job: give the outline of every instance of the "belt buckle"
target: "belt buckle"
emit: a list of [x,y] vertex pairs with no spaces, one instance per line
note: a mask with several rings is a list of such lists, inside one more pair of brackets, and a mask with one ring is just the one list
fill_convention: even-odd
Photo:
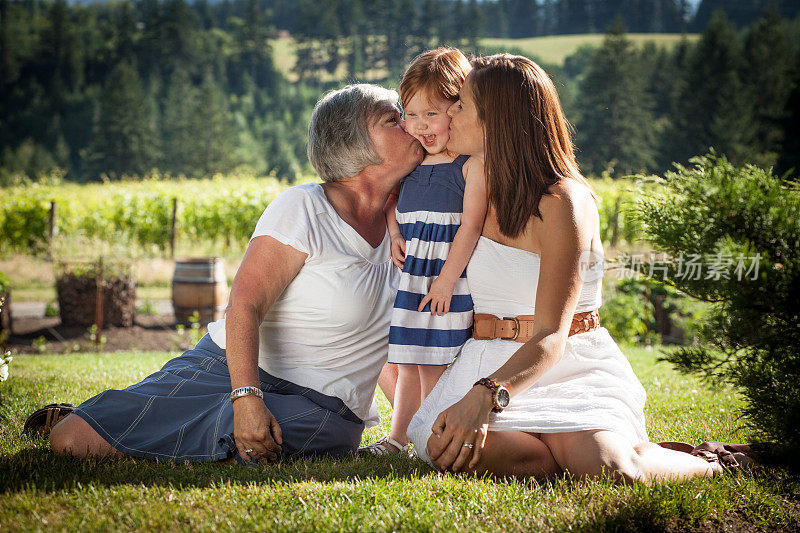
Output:
[[509,320],[514,322],[515,327],[514,332],[514,336],[511,338],[506,340],[515,340],[518,338],[520,331],[520,323],[518,318],[516,317],[504,317],[503,320]]

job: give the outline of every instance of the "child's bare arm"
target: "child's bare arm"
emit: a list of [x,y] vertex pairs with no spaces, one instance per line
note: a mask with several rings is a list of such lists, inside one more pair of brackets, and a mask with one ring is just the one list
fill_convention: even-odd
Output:
[[419,312],[430,300],[431,304],[431,312],[441,315],[449,312],[450,302],[455,284],[465,269],[481,234],[487,210],[488,202],[484,171],[483,161],[475,157],[471,157],[464,165],[463,172],[465,180],[465,189],[461,224],[455,236],[446,261],[438,277],[432,284],[429,292],[420,303]]
[[387,227],[390,236],[391,246],[391,252],[393,263],[402,270],[405,258],[405,240],[402,236],[396,217],[396,208],[399,197],[400,185],[399,183],[390,194],[384,209]]

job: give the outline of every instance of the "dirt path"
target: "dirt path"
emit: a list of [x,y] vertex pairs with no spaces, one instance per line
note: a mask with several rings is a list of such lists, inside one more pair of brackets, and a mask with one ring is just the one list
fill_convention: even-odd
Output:
[[[88,328],[61,326],[59,317],[47,318],[15,317],[13,323],[13,333],[6,342],[7,348],[14,353],[64,353],[78,351],[95,351]],[[174,316],[170,314],[136,315],[133,328],[108,327],[102,333],[106,340],[101,351],[126,351],[130,350],[151,351],[178,351],[190,347],[189,334],[179,335],[176,329]]]

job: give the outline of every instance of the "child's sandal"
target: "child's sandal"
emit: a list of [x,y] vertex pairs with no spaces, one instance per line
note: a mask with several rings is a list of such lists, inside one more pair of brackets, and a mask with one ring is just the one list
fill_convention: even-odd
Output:
[[360,448],[357,452],[365,454],[370,454],[379,456],[403,452],[408,453],[411,447],[410,443],[404,446],[397,441],[388,436],[386,436],[376,442]]

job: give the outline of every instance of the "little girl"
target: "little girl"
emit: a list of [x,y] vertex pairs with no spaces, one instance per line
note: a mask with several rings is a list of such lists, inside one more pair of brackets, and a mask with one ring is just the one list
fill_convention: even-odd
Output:
[[487,207],[487,197],[482,161],[454,154],[447,150],[450,120],[447,109],[458,100],[458,93],[471,67],[466,57],[458,49],[438,48],[416,57],[403,76],[399,91],[405,118],[405,130],[421,142],[426,151],[426,157],[418,167],[401,182],[396,208],[387,205],[387,223],[390,233],[393,262],[403,271],[393,310],[389,339],[389,363],[399,365],[390,435],[367,447],[366,451],[379,455],[408,450],[407,427],[414,414],[471,333],[473,303],[466,282],[464,271],[481,233]]

